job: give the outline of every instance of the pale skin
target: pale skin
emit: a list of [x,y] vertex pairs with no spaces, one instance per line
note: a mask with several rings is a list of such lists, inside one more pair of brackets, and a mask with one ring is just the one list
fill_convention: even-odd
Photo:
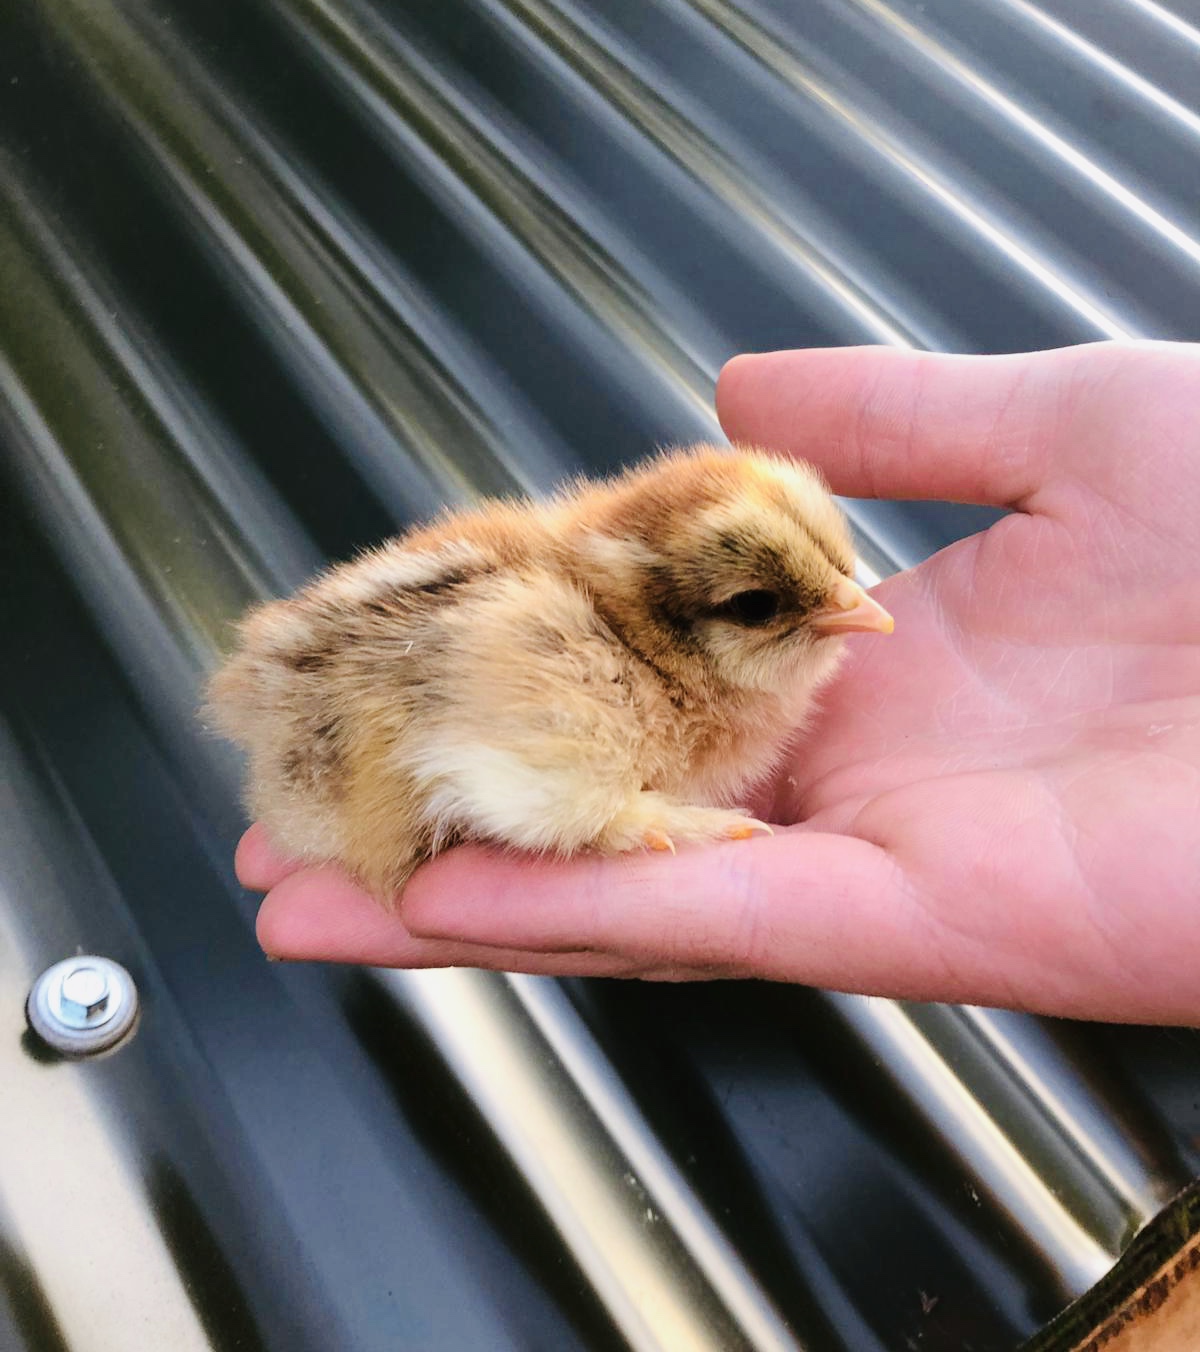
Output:
[[541,862],[477,847],[458,848],[420,869],[391,915],[334,869],[302,869],[277,855],[257,826],[242,839],[236,864],[245,886],[268,892],[257,919],[260,943],[273,956],[413,968],[464,965],[529,972],[679,979],[758,977],[885,996],[988,1004],[1084,1018],[1200,1025],[1200,345],[1101,345],[1001,358],[951,357],[872,348],[780,353],[734,359],[721,375],[717,410],[731,439],[785,450],[816,463],[840,495],[940,499],[1013,508],[998,524],[881,585],[874,593],[897,619],[894,636],[855,635],[844,670],[823,699],[820,717],[752,808],[777,826],[775,836],[618,858]]

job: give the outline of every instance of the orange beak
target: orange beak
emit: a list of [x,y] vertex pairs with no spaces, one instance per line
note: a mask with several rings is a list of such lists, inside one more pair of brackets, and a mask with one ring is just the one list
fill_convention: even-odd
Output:
[[847,578],[841,577],[831,593],[829,605],[811,616],[809,625],[822,634],[854,632],[873,632],[890,635],[894,629],[894,618],[856,583]]

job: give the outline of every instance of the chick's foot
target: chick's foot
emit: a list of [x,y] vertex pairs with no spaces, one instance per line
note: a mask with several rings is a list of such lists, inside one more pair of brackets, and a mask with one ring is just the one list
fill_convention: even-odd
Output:
[[679,803],[662,794],[642,791],[632,803],[613,818],[595,844],[603,853],[623,853],[643,848],[674,853],[677,844],[746,839],[756,833],[774,834],[771,827],[739,810],[716,808]]

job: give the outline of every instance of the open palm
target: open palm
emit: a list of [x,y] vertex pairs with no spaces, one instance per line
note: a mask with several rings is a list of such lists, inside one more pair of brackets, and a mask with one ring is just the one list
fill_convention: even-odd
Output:
[[732,439],[789,450],[818,464],[840,494],[1011,505],[1013,514],[878,589],[898,625],[891,639],[860,638],[812,733],[798,743],[768,795],[769,818],[790,827],[771,838],[659,856],[542,865],[476,848],[457,850],[423,869],[410,884],[399,916],[387,916],[333,870],[294,871],[253,828],[238,853],[246,884],[271,889],[258,921],[264,947],[281,956],[417,966],[467,964],[533,971],[661,976],[755,975],[896,996],[974,1001],[1091,1017],[1196,1022],[1200,1014],[1200,348],[1175,344],[1105,345],[1008,358],[936,357],[865,348],[739,358],[723,372],[717,407]]

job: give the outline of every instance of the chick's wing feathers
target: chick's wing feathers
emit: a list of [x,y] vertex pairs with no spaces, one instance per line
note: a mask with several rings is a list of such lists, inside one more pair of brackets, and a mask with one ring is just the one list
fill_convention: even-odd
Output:
[[600,621],[585,594],[566,579],[548,571],[523,575],[498,574],[440,617],[439,635],[452,659],[420,691],[422,718],[414,727],[408,754],[413,772],[435,821],[465,823],[475,833],[526,848],[568,853],[595,839],[621,804],[639,790],[645,767],[645,703],[653,698],[630,655]]
[[217,723],[246,747],[251,759],[251,808],[283,847],[303,857],[339,858],[380,895],[395,889],[420,858],[463,835],[497,839],[528,849],[569,853],[599,838],[605,826],[638,791],[647,768],[644,741],[647,707],[656,697],[628,651],[601,622],[582,587],[551,568],[498,566],[493,554],[460,540],[441,550],[385,550],[325,576],[293,599],[260,607],[243,623],[239,651],[213,680],[209,696]]
[[392,543],[323,574],[291,598],[259,605],[240,623],[236,651],[209,683],[206,714],[214,725],[245,748],[249,759],[247,806],[253,815],[266,822],[280,847],[300,858],[342,858],[356,829],[346,807],[364,744],[396,720],[403,729],[412,704],[405,692],[415,668],[406,658],[429,647],[426,631],[438,609],[452,604],[457,590],[489,572],[494,564],[485,552],[460,540],[431,540],[427,549],[413,551]]

